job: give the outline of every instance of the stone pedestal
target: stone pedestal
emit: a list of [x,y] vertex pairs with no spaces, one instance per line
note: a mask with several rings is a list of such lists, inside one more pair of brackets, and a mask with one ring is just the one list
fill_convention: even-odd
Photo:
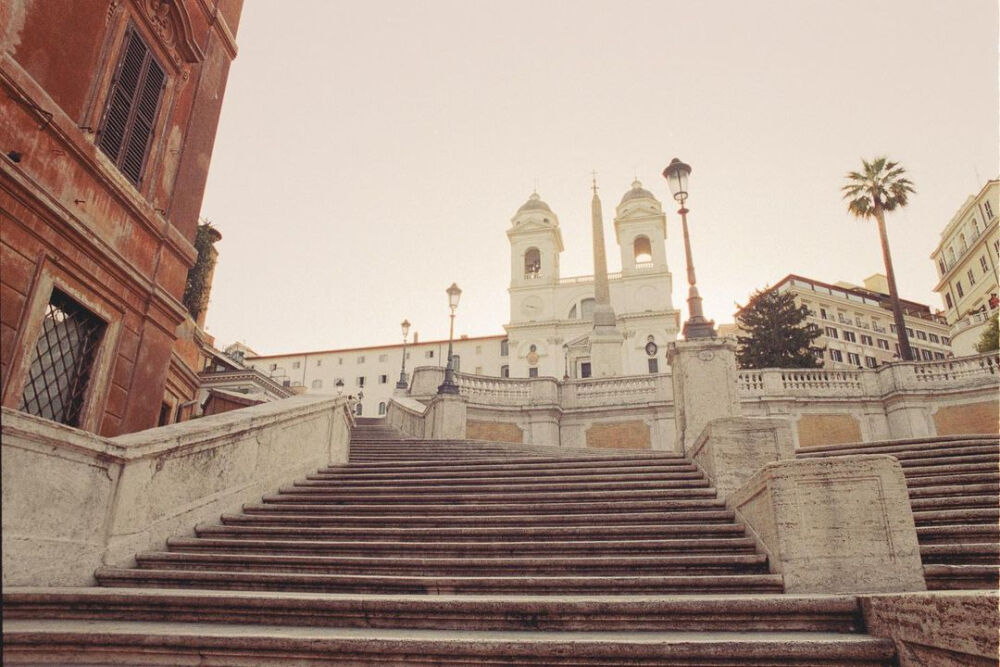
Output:
[[791,422],[782,418],[727,418],[713,420],[703,430],[688,454],[710,478],[721,499],[728,499],[733,492],[740,488],[758,471],[771,462],[795,458],[795,450]]
[[439,394],[432,399],[428,405],[425,414],[425,437],[429,439],[462,439],[466,438],[467,408],[466,399],[460,395],[450,394]]
[[616,328],[616,317],[610,305],[602,304],[596,304],[594,312],[594,328],[589,336],[591,367],[592,377],[597,378],[621,376],[623,372],[622,355],[623,334]]
[[737,390],[736,341],[732,338],[716,338],[674,342],[668,347],[667,358],[672,367],[672,374],[677,442],[683,452],[689,452],[696,439],[710,422],[717,419],[741,416],[741,410]]
[[848,593],[922,591],[926,589],[915,527],[902,468],[895,458],[887,455],[860,455],[834,458],[779,461],[768,464],[730,497],[729,505],[754,533],[768,554],[772,572],[782,573],[787,593]]

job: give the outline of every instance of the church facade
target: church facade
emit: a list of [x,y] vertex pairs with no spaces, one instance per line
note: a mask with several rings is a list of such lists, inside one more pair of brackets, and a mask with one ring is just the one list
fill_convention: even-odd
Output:
[[[590,337],[593,328],[596,276],[561,276],[559,259],[564,247],[558,216],[535,192],[516,212],[507,231],[511,256],[510,317],[506,327],[509,349],[509,376],[514,377],[550,377],[590,378],[593,372]],[[680,327],[680,313],[672,305],[672,280],[665,253],[666,226],[661,204],[637,179],[615,208],[614,231],[621,258],[621,272],[608,274],[608,286],[617,329],[623,335],[620,369],[625,376],[665,371],[664,346],[677,338]]]

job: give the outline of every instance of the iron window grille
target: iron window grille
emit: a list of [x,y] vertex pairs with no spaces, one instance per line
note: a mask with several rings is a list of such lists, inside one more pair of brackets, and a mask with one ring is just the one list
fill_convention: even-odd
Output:
[[105,322],[58,289],[54,289],[47,307],[20,404],[19,409],[30,414],[72,426],[79,426],[86,393],[95,357],[106,328]]

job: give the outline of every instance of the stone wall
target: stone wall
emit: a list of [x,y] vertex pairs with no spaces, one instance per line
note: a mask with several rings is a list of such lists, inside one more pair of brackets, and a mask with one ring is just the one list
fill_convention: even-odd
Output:
[[993,400],[967,404],[941,407],[932,415],[937,435],[952,435],[978,433],[997,433],[1000,428],[1000,402]]
[[524,432],[517,424],[470,419],[467,423],[466,437],[472,439],[513,443],[524,443]]
[[220,514],[234,510],[289,481],[327,465],[347,462],[352,419],[345,400],[300,396],[115,438],[105,438],[3,408],[2,473],[3,585],[90,585],[97,566],[129,564],[137,551],[163,547],[167,537],[188,534],[198,522],[218,521]]

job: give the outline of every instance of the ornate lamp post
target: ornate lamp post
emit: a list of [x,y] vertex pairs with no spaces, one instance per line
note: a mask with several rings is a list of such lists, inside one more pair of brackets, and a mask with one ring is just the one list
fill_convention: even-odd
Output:
[[408,379],[405,371],[406,351],[408,332],[411,325],[408,320],[404,319],[400,326],[403,335],[402,364],[399,380],[396,385],[396,389],[406,390],[408,386]]
[[337,379],[336,383],[335,384],[337,392],[338,397],[339,396],[343,394],[344,383],[342,379]]
[[662,173],[665,178],[674,198],[680,205],[678,212],[681,215],[687,266],[687,275],[689,286],[689,295],[688,299],[689,317],[683,326],[683,334],[685,339],[700,338],[715,338],[717,334],[714,328],[714,321],[707,320],[703,315],[701,298],[696,287],[695,271],[693,263],[686,216],[688,210],[685,205],[688,194],[688,178],[692,168],[675,157]]
[[450,321],[449,340],[448,357],[444,381],[438,388],[438,394],[458,394],[459,390],[454,378],[453,351],[453,336],[455,312],[458,306],[462,290],[453,282],[451,286],[446,290],[448,297],[450,311]]

